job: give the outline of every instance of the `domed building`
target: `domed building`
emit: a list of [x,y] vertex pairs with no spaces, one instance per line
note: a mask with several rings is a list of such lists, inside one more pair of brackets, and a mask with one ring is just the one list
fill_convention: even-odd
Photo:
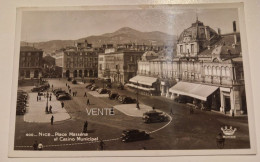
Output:
[[214,30],[208,26],[206,26],[201,22],[197,20],[195,23],[192,23],[191,27],[188,28],[183,31],[180,35],[178,39],[177,46],[177,56],[180,57],[197,57],[198,53],[199,53],[205,49],[213,44],[221,38],[220,35],[220,28],[218,31],[219,33],[218,33]]
[[[160,95],[173,100],[190,104],[202,109],[218,111],[231,116],[245,114],[247,111],[245,89],[243,66],[242,53],[241,48],[240,33],[236,31],[236,21],[233,22],[233,33],[221,34],[220,28],[217,32],[210,27],[205,25],[200,21],[196,20],[192,25],[181,33],[177,41],[176,53],[173,58],[168,57],[170,54],[164,51],[158,52],[158,58],[148,60],[156,54],[152,52],[148,52],[143,55],[142,60],[138,62],[138,75],[140,75],[129,80],[133,87],[149,91],[151,89],[155,89],[153,95]],[[149,84],[141,84],[139,83],[149,82]],[[139,86],[135,86],[137,82]]]

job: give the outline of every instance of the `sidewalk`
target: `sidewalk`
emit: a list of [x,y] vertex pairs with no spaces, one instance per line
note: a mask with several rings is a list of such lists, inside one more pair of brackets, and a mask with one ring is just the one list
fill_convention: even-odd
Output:
[[[129,116],[138,117],[142,117],[143,115],[143,113],[153,110],[151,106],[146,105],[142,104],[139,104],[140,109],[138,109],[136,108],[136,104],[120,104],[122,105],[118,105],[114,106],[114,108],[125,114]],[[156,109],[154,109],[157,111],[160,111]]]
[[52,105],[52,114],[46,114],[45,112],[47,100],[48,99],[41,96],[41,101],[38,101],[37,103],[37,93],[28,93],[29,98],[28,99],[28,104],[27,111],[24,116],[24,121],[26,122],[45,123],[50,123],[50,120],[53,114],[54,118],[54,122],[59,121],[66,120],[70,118],[70,116],[67,112],[65,108],[61,108],[61,104],[60,101],[56,100],[56,98],[52,93],[52,100],[50,101],[48,101],[48,106]]

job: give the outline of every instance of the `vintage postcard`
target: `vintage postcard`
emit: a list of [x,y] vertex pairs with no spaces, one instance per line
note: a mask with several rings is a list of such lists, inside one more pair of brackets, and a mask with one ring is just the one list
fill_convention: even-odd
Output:
[[249,154],[255,154],[255,142],[254,121],[248,57],[243,8],[243,3],[228,4],[174,5],[110,6],[95,7],[17,8],[16,41],[14,62],[12,115],[10,130],[9,157],[63,157],[86,156],[151,156],[196,155]]

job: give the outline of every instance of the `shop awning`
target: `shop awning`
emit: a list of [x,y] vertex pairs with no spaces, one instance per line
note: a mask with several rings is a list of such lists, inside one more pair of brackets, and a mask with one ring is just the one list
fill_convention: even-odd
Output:
[[141,76],[138,75],[134,77],[129,80],[130,82],[135,83],[141,84],[145,85],[152,86],[152,84],[156,82],[158,79],[153,77]]
[[131,84],[130,85],[129,83],[125,85],[131,87],[136,88],[142,90],[149,91],[153,91],[156,89],[154,88],[148,88],[135,85]]
[[220,87],[206,85],[193,83],[183,82],[178,82],[177,84],[169,89],[169,92],[178,94],[188,96],[199,99],[205,101],[207,100],[207,97],[217,90]]

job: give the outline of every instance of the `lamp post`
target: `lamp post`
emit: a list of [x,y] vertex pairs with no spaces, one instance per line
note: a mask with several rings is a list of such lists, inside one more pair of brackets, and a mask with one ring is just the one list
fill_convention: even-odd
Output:
[[138,87],[139,83],[138,85],[138,80],[137,82],[137,93],[136,91],[137,98],[136,96],[137,100],[136,107],[138,109],[140,109],[139,105],[138,94],[139,94]]
[[49,94],[47,90],[47,94],[46,97],[47,99],[45,112],[48,113],[48,102]]

